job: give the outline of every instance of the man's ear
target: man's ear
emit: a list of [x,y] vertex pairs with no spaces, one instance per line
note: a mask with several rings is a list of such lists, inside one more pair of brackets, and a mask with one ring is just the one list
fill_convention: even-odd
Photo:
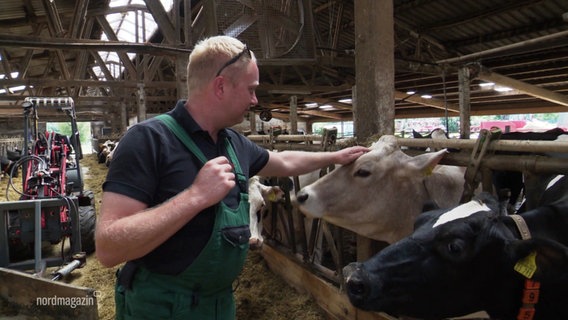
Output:
[[[506,246],[506,250],[516,264],[522,268],[535,268],[533,278],[538,281],[543,280],[553,280],[565,275],[568,268],[568,247],[558,242],[548,239],[537,238],[528,240],[515,240]],[[535,257],[531,258],[534,253]]]
[[217,98],[222,98],[225,92],[226,79],[222,76],[217,76],[213,81],[213,85],[214,93]]

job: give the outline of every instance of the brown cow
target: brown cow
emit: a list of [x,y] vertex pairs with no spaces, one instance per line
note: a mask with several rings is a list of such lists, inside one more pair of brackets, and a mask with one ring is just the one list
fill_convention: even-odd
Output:
[[331,223],[370,238],[393,243],[412,232],[414,220],[423,210],[424,205],[434,202],[439,207],[450,207],[459,203],[464,185],[464,169],[459,167],[438,165],[447,150],[423,154],[413,157],[402,152],[394,136],[383,136],[371,146],[371,151],[357,159],[354,163],[336,169],[314,183],[300,190],[297,196],[297,204],[302,212],[309,217],[323,219]]

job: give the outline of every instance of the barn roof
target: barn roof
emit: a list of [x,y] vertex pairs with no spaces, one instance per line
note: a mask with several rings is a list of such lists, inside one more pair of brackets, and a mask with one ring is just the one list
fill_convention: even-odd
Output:
[[[156,0],[11,0],[2,0],[0,7],[0,120],[21,116],[20,104],[26,96],[72,96],[80,119],[98,120],[117,115],[124,104],[133,114],[142,89],[148,114],[169,110],[177,99],[176,61],[181,61],[196,41],[207,34],[231,34],[243,40],[258,55],[261,74],[261,85],[257,93],[260,102],[255,111],[271,110],[275,117],[286,119],[289,113],[290,96],[298,96],[299,117],[310,120],[352,120],[352,88],[355,84],[355,1],[339,0],[216,0],[172,0],[163,3]],[[471,71],[471,114],[491,114],[561,112],[568,108],[568,0],[394,0],[395,108],[397,118],[443,116],[446,110],[457,110],[459,103],[458,69],[467,65]],[[192,25],[190,33],[181,31],[184,24]],[[151,29],[152,22],[158,26],[157,32]]]

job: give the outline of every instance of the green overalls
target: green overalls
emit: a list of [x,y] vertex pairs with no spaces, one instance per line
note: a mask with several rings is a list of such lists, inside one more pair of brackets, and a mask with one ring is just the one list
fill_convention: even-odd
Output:
[[[212,319],[231,320],[235,319],[235,305],[232,289],[232,284],[242,270],[247,254],[250,234],[249,225],[249,203],[246,191],[247,179],[243,174],[234,150],[227,138],[225,142],[230,160],[234,164],[238,182],[241,186],[240,201],[237,209],[231,209],[221,202],[217,205],[214,227],[212,234],[203,250],[188,268],[176,276],[153,273],[142,267],[137,268],[129,290],[117,282],[116,288],[116,319],[157,319],[190,319],[207,320]],[[207,160],[204,155],[173,118],[167,115],[158,116],[204,164]]]

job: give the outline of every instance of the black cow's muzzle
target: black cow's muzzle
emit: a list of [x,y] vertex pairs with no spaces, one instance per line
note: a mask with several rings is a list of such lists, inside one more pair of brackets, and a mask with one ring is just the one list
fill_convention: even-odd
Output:
[[352,304],[358,308],[362,308],[369,296],[370,292],[370,282],[368,274],[362,263],[357,262],[351,263],[344,267],[343,272],[344,277],[346,280],[346,291],[349,298]]

